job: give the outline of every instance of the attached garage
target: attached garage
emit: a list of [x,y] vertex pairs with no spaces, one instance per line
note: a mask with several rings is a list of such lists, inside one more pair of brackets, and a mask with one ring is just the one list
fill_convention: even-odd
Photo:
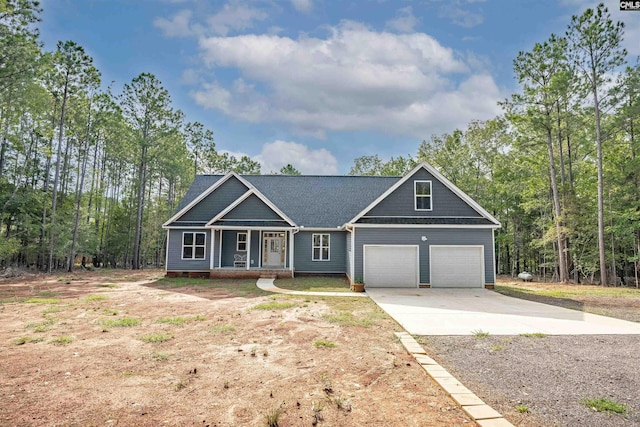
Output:
[[484,285],[484,246],[468,246],[464,245],[454,246],[440,246],[432,245],[430,248],[430,284],[432,288],[482,288]]
[[419,279],[419,265],[418,246],[398,245],[364,245],[364,281],[367,287],[418,287]]

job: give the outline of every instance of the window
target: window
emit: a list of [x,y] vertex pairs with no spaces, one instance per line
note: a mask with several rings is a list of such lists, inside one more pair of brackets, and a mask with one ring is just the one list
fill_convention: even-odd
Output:
[[205,259],[206,234],[202,232],[183,232],[182,259]]
[[239,252],[243,252],[247,251],[247,235],[246,231],[241,233],[237,233],[237,251]]
[[432,201],[431,197],[432,191],[431,181],[415,181],[414,184],[415,206],[415,211],[432,211]]
[[329,261],[330,245],[330,234],[312,234],[312,261]]

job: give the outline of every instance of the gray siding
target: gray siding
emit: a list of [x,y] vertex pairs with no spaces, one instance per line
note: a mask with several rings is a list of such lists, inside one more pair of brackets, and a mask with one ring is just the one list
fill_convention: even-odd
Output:
[[257,220],[281,220],[283,219],[266,204],[255,195],[251,195],[239,205],[225,215],[223,219]]
[[[344,273],[347,271],[345,267],[345,259],[347,259],[346,246],[346,232],[340,231],[335,231],[328,232],[320,231],[316,232],[310,231],[299,231],[294,238],[294,265],[295,271],[302,272],[335,273]],[[329,261],[312,261],[312,235],[316,233],[330,234]]]
[[[249,264],[251,268],[256,268],[260,266],[260,249],[261,245],[260,236],[260,230],[252,230],[251,233],[251,251],[250,255]],[[253,260],[253,263],[250,261]]]
[[236,200],[249,189],[235,177],[232,177],[181,216],[177,221],[208,221]]
[[[481,215],[438,180],[425,170],[421,169],[419,171],[371,210],[364,215],[369,216],[388,216],[459,217],[481,217]],[[432,182],[432,211],[415,211],[414,188],[414,180],[428,180]]]
[[[435,229],[431,228],[425,229],[415,228],[407,229],[399,228],[389,229],[367,228],[357,228],[355,234],[355,278],[363,277],[363,245],[367,244],[408,245],[419,245],[420,271],[420,283],[430,283],[429,245],[484,245],[485,284],[494,284],[494,252],[492,235],[493,229]],[[425,235],[428,240],[424,242],[420,239]]]
[[[223,230],[222,245],[222,267],[234,267],[234,254],[244,255],[248,255],[246,251],[241,251],[239,252],[236,250],[237,246],[237,233],[247,232],[246,231],[240,230]],[[253,253],[251,256],[253,257]]]
[[[166,271],[209,271],[211,239],[211,234],[209,230],[195,229],[171,229],[169,232],[169,239]],[[202,260],[182,260],[182,237],[184,232],[203,232],[206,234],[205,249],[205,258]]]

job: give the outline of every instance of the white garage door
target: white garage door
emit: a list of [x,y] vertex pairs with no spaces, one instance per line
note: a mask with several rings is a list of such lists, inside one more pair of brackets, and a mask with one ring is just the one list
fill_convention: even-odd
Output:
[[432,288],[453,287],[465,288],[474,287],[484,287],[484,248],[481,246],[436,246],[434,245],[430,247],[430,284]]
[[364,281],[366,287],[417,287],[419,274],[418,263],[418,246],[372,246],[364,245]]

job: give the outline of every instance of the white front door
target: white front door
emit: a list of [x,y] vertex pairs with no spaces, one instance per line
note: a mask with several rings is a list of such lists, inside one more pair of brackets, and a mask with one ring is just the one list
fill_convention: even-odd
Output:
[[286,244],[285,233],[264,233],[263,242],[263,266],[284,268],[285,262]]

